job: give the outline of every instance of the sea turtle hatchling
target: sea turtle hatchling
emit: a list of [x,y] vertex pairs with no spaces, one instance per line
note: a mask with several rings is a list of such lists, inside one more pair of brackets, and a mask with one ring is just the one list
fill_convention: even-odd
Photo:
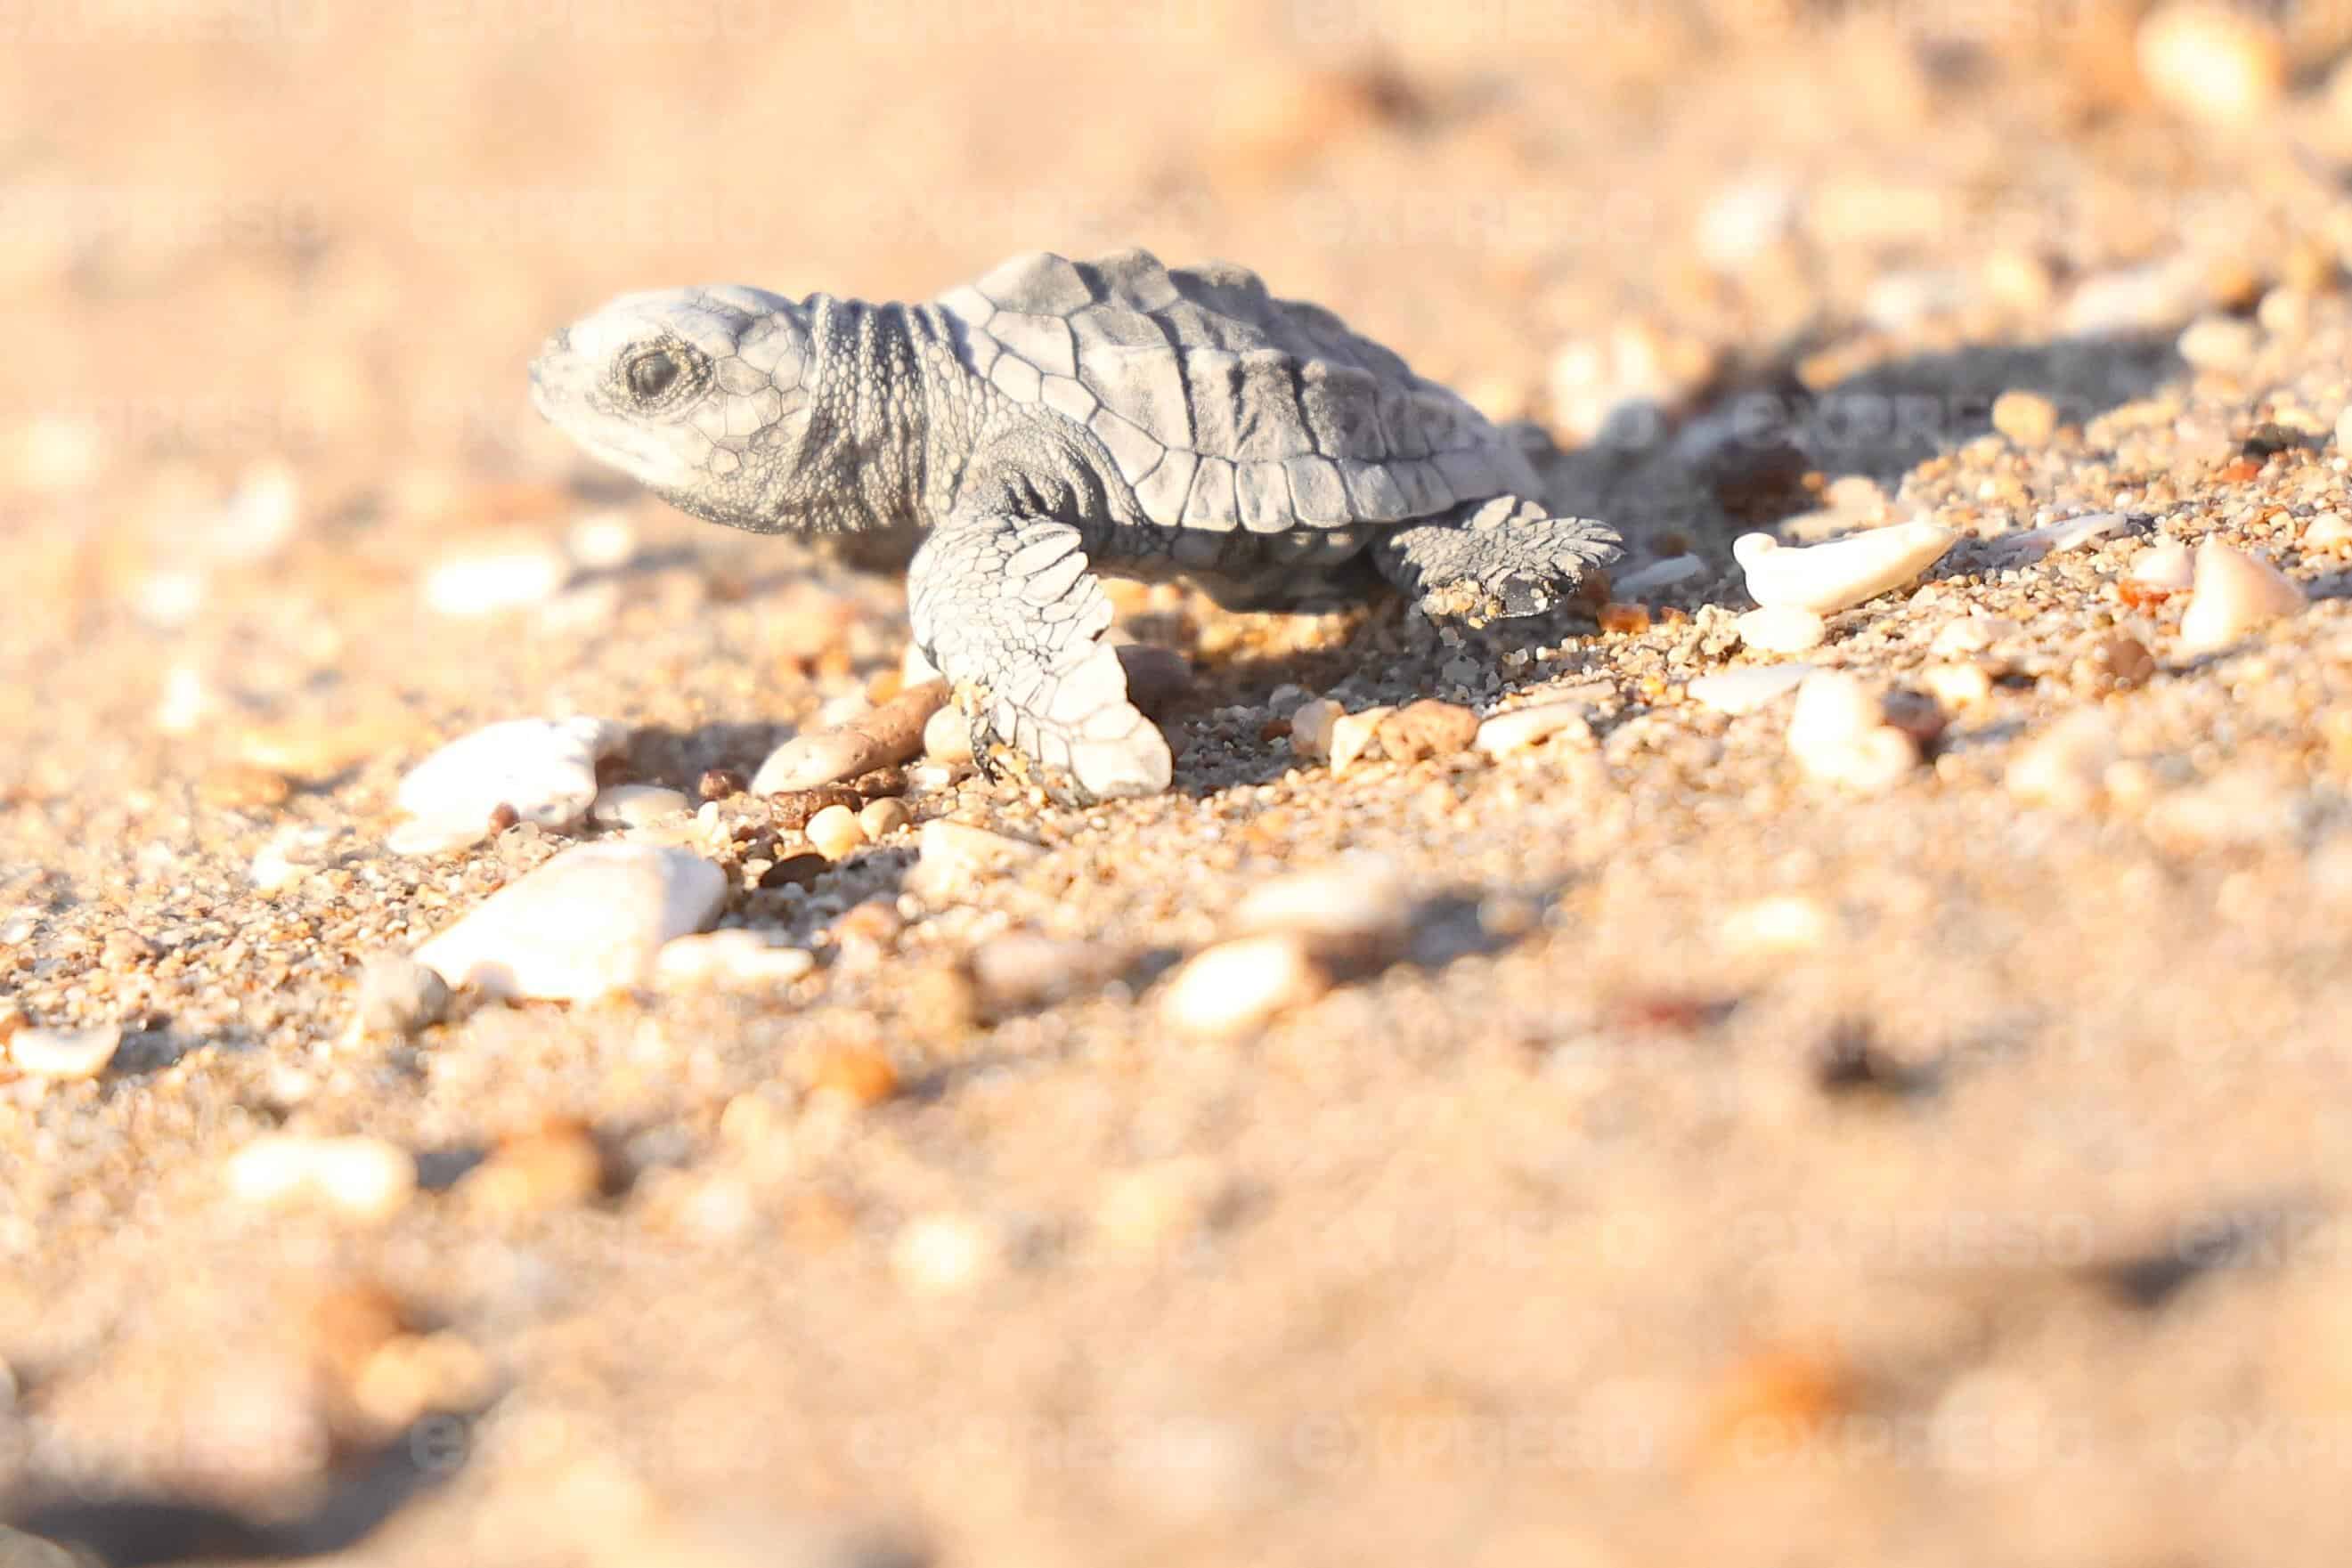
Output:
[[1600,522],[1550,515],[1522,449],[1463,400],[1314,304],[1274,298],[1255,274],[1225,264],[1171,269],[1138,249],[1087,262],[1029,253],[926,304],[872,304],[816,294],[797,301],[740,285],[628,294],[551,337],[530,368],[535,405],[576,442],[691,515],[746,529],[845,536],[857,558],[908,564],[914,638],[967,706],[978,757],[1000,738],[1097,797],[1157,792],[1171,779],[1167,740],[1129,701],[1121,664],[1102,638],[1112,611],[1093,572],[1192,579],[1227,608],[1273,611],[1355,598],[1385,577],[1434,617],[1517,616],[1540,612],[1615,550],[1616,536]]

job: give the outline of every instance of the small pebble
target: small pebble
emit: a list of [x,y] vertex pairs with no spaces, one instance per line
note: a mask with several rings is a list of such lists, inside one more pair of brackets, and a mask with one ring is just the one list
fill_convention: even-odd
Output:
[[416,1187],[415,1162],[406,1150],[383,1140],[363,1136],[322,1136],[274,1133],[254,1139],[229,1159],[226,1169],[228,1190],[237,1201],[269,1207],[312,1201],[353,1219],[377,1222],[390,1218],[409,1201]]
[[1999,395],[1992,406],[1990,418],[1995,430],[2020,447],[2038,448],[2047,444],[2054,435],[2058,423],[2058,408],[2047,396],[2027,390],[2014,389]]
[[697,794],[701,801],[709,802],[729,799],[744,791],[749,786],[745,776],[735,768],[715,768],[705,771],[698,780]]
[[2180,358],[2194,369],[2228,373],[2242,371],[2253,361],[2259,347],[2261,331],[2255,323],[2233,317],[2207,316],[2190,324],[2179,336],[2175,348]]
[[1291,741],[1294,753],[1303,758],[1327,759],[1330,757],[1332,729],[1338,719],[1344,716],[1345,709],[1338,702],[1318,698],[1304,702],[1291,714],[1290,724]]
[[470,845],[489,832],[492,813],[503,804],[518,820],[551,829],[568,828],[587,813],[597,796],[596,763],[621,749],[629,733],[625,727],[596,718],[556,720],[532,718],[496,723],[442,747],[410,771],[399,786],[395,803],[413,819],[398,840],[402,853],[430,852]]
[[866,836],[856,812],[846,805],[835,804],[824,808],[810,819],[803,831],[811,844],[829,861],[839,862],[865,844]]
[[1969,615],[1948,622],[1938,628],[1929,644],[1930,653],[1948,659],[1957,655],[1983,653],[2002,640],[2021,634],[2023,627],[2018,622],[2006,617]]
[[2027,743],[2005,769],[2004,787],[2012,797],[2028,805],[2044,805],[2069,811],[2085,810],[2101,797],[2107,768],[2116,760],[2117,747],[2112,721],[2099,710],[2087,708],[2070,713]]
[[960,708],[951,705],[942,706],[926,721],[922,739],[922,754],[933,762],[953,765],[970,763],[973,758],[969,720]]
[[1922,671],[1919,678],[1922,685],[1940,704],[1948,708],[1974,706],[1989,701],[1992,688],[1991,677],[1980,664],[1971,662],[1937,664]]
[[901,1228],[891,1248],[891,1267],[902,1285],[914,1291],[937,1295],[961,1292],[979,1285],[995,1273],[1002,1261],[1002,1249],[987,1228],[961,1215],[936,1214],[913,1218]]
[[1816,667],[1807,664],[1746,666],[1715,673],[1691,680],[1685,690],[1691,699],[1717,711],[1735,715],[1754,711],[1797,689]]
[[1432,699],[1422,699],[1407,705],[1386,716],[1377,727],[1377,739],[1387,758],[1402,763],[1454,755],[1470,747],[1480,727],[1478,715],[1467,707]]
[[2276,105],[2287,88],[2287,59],[2277,29],[2262,17],[2214,0],[2179,0],[2149,13],[2139,26],[2135,43],[2140,74],[2153,96],[2167,106],[2190,119],[2213,126],[2241,126],[2260,119]]
[[606,1174],[604,1154],[588,1127],[575,1121],[558,1118],[530,1131],[501,1139],[496,1148],[459,1181],[453,1196],[476,1215],[497,1220],[587,1204],[602,1194]]
[[626,828],[644,827],[691,810],[689,800],[681,790],[641,784],[625,784],[609,787],[597,793],[590,811],[591,820],[599,824]]
[[727,894],[727,875],[719,867],[684,850],[610,841],[573,846],[495,894],[478,908],[419,947],[414,956],[455,986],[473,986],[494,997],[584,999],[649,982],[664,942],[701,929],[716,917]]
[[1734,540],[1734,556],[1743,569],[1748,591],[1759,606],[1797,608],[1824,613],[1856,604],[1916,579],[1947,552],[1958,536],[1953,530],[1924,521],[1893,524],[1821,545],[1786,547],[1769,534],[1749,533]]
[[1334,774],[1344,774],[1369,753],[1375,744],[1382,723],[1396,710],[1391,706],[1379,706],[1356,713],[1340,715],[1331,721],[1328,744],[1331,768]]
[[875,1107],[897,1096],[902,1084],[889,1055],[869,1043],[837,1044],[825,1051],[814,1067],[809,1086],[810,1095],[830,1097],[859,1109]]
[[17,1070],[31,1076],[61,1080],[89,1079],[103,1071],[118,1052],[123,1032],[118,1025],[80,1029],[20,1028],[7,1040],[8,1059]]
[[2155,674],[2156,664],[2151,652],[2137,639],[2125,633],[2101,638],[2084,654],[2082,673],[2095,684],[2111,689],[2131,689],[2142,685]]
[[1044,852],[1040,846],[967,825],[936,819],[924,824],[919,837],[918,862],[907,875],[908,888],[928,900],[950,901],[977,894],[989,873],[1036,858]]
[[1918,764],[1917,745],[1907,733],[1885,724],[1883,705],[1857,678],[1841,672],[1821,671],[1809,676],[1799,689],[1787,732],[1788,748],[1802,768],[1811,776],[1865,793],[1876,793],[1900,781]]
[[1777,605],[1747,612],[1737,618],[1735,624],[1743,643],[1757,651],[1766,653],[1798,653],[1818,646],[1826,637],[1826,625],[1822,616],[1809,610]]
[[771,821],[777,829],[786,831],[803,831],[824,811],[837,807],[855,811],[861,810],[866,801],[854,789],[837,787],[787,791],[770,797]]
[[255,854],[248,867],[248,875],[257,892],[271,894],[294,885],[316,871],[333,865],[354,837],[347,827],[297,823],[280,828]]
[[362,1031],[404,1038],[442,1019],[452,998],[449,985],[437,971],[402,954],[381,954],[370,959],[362,968],[359,988],[358,1021]]
[[1591,730],[1583,704],[1570,702],[1554,702],[1533,705],[1490,716],[1477,726],[1474,744],[1476,750],[1490,756],[1500,756],[1528,749],[1562,736],[1580,743],[1591,741]]
[[2267,622],[2299,613],[2308,601],[2302,589],[2268,563],[2210,538],[2197,551],[2192,598],[2180,622],[2180,645],[2184,652],[2199,653],[2228,647]]
[[1780,954],[1812,951],[1823,946],[1832,934],[1831,914],[1818,900],[1805,895],[1789,894],[1768,896],[1737,906],[1726,913],[1719,928],[1723,939],[1729,947],[1745,952]]
[[758,932],[737,928],[679,936],[663,944],[656,958],[654,983],[663,989],[681,989],[705,986],[750,988],[789,984],[808,975],[817,967],[814,956],[803,948],[774,945]]
[[867,802],[857,814],[860,827],[869,840],[879,841],[894,832],[908,826],[911,821],[911,811],[902,800],[886,797]]
[[2305,526],[2301,542],[2307,549],[2340,551],[2352,545],[2352,522],[2337,512],[2328,510],[2315,517]]
[[1410,883],[1394,862],[1381,855],[1354,853],[1326,866],[1289,873],[1255,885],[1238,903],[1230,920],[1234,931],[1244,935],[1286,934],[1301,939],[1317,958],[1360,961],[1388,956],[1401,947],[1409,933],[1413,907]]
[[1170,979],[1160,1001],[1160,1015],[1170,1027],[1193,1037],[1228,1039],[1259,1027],[1281,1012],[1311,1002],[1328,988],[1328,980],[1303,937],[1291,932],[1240,937],[1208,947],[1183,964]]

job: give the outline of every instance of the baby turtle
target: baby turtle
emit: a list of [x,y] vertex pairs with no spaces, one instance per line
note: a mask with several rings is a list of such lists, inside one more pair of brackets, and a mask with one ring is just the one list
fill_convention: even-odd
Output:
[[581,445],[693,516],[754,531],[845,536],[858,559],[908,565],[910,620],[919,647],[960,692],[980,758],[1000,738],[1096,797],[1156,793],[1171,779],[1167,740],[1129,701],[1120,663],[1101,638],[1112,613],[1094,573],[1192,579],[1227,608],[1277,611],[1360,598],[1384,577],[1433,617],[1521,616],[1544,611],[1615,550],[1616,535],[1597,521],[1552,516],[1520,446],[1451,391],[1427,381],[1316,304],[1274,298],[1255,274],[1225,264],[1171,269],[1138,249],[1087,262],[1029,253],[926,304],[875,304],[816,294],[797,301],[738,285],[627,295],[552,337],[530,368],[535,405]]

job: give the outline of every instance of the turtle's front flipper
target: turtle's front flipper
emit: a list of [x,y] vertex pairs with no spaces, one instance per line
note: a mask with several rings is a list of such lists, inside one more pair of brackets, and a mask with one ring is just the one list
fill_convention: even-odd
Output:
[[1002,738],[1035,762],[1068,772],[1082,793],[1095,798],[1154,794],[1169,786],[1173,765],[1165,737],[1128,699],[1125,674],[1113,649],[1098,640],[1112,620],[1111,607],[1089,568],[1077,528],[1054,519],[1003,512],[958,510],[932,532],[914,559],[909,576],[909,614],[918,645],[965,698],[973,720],[974,756],[984,757],[991,740]]

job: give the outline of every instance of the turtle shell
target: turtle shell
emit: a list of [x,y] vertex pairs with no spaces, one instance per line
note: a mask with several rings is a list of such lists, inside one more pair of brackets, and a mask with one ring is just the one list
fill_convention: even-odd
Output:
[[1017,256],[935,302],[963,325],[970,367],[1013,401],[1042,405],[1087,426],[1102,443],[1150,521],[1161,526],[1261,532],[1410,521],[1499,494],[1536,495],[1537,481],[1518,447],[1454,392],[1415,375],[1397,354],[1358,335],[1323,307],[1273,298],[1256,274],[1225,264],[1169,269],[1146,251],[1129,250],[1085,263],[1042,252]]

